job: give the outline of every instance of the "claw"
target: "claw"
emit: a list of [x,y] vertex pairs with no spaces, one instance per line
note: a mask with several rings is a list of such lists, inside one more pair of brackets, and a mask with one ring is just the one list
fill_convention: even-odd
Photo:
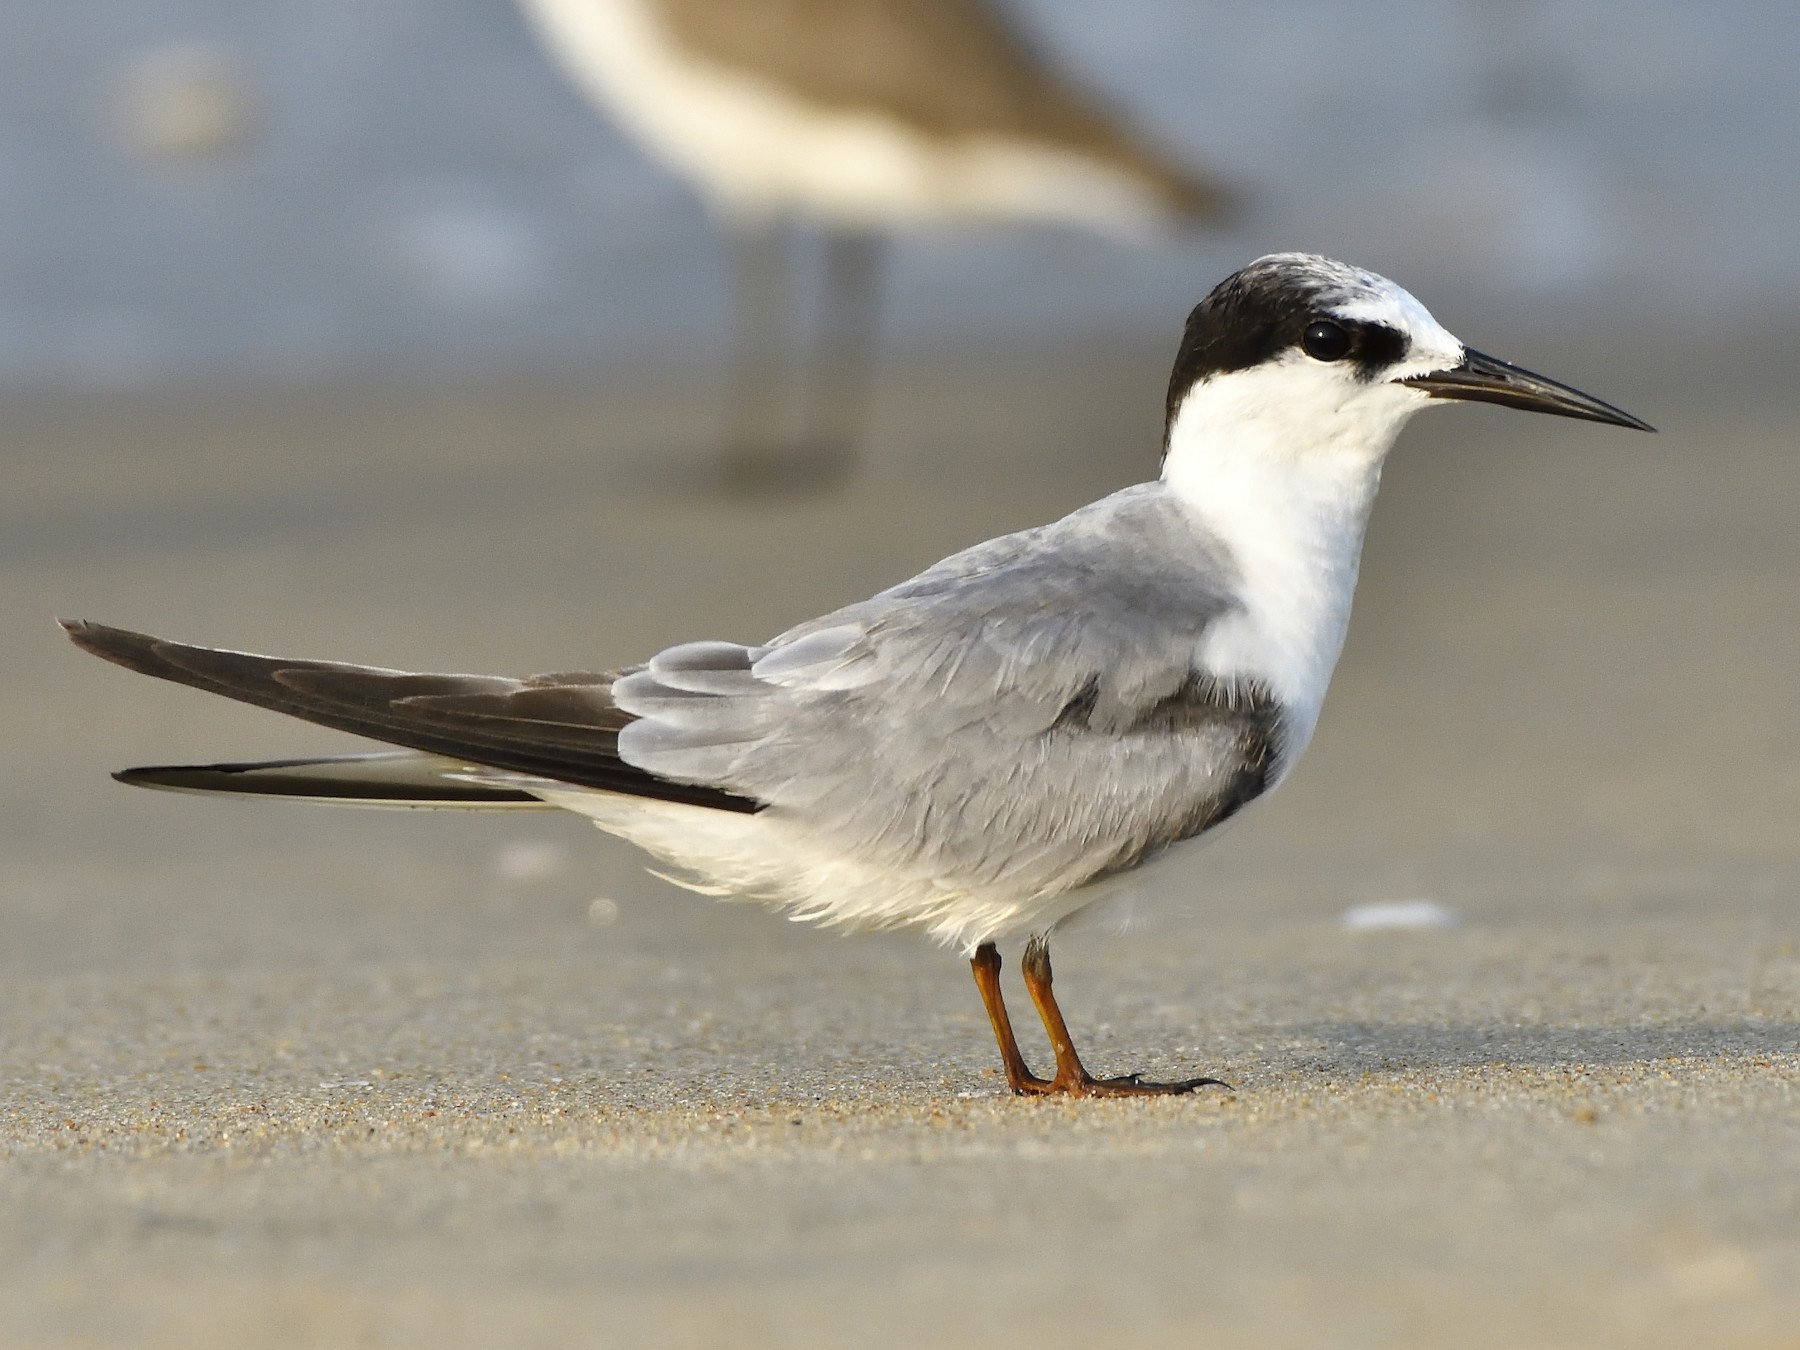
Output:
[[1205,1077],[1166,1083],[1145,1081],[1138,1072],[1108,1079],[1095,1079],[1080,1062],[1052,990],[1052,976],[1046,942],[1038,936],[1027,945],[1022,966],[1027,987],[1048,1032],[1057,1063],[1056,1076],[1046,1079],[1033,1075],[1018,1049],[998,984],[1002,960],[993,944],[981,944],[970,962],[999,1045],[1009,1087],[1016,1096],[1110,1097],[1184,1095],[1206,1085],[1235,1090],[1220,1079]]

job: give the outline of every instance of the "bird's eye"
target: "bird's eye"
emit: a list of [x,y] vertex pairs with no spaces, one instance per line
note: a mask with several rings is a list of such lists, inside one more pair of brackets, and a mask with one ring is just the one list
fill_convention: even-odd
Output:
[[1319,361],[1332,362],[1340,360],[1349,354],[1352,346],[1351,334],[1340,324],[1327,320],[1316,320],[1307,327],[1302,338],[1302,346],[1308,355]]

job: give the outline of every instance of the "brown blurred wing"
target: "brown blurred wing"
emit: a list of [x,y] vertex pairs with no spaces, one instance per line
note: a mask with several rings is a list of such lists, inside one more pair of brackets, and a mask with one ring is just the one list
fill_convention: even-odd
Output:
[[1132,133],[1118,117],[1051,67],[1004,15],[982,0],[654,0],[676,41],[699,57],[784,85],[806,101],[832,110],[882,112],[945,141],[980,136],[1013,138],[1094,157],[1141,177],[1168,199],[1171,210],[1197,219],[1225,209],[1226,193],[1217,185],[1203,181]]
[[633,719],[613,705],[610,674],[561,674],[523,678],[411,673],[338,663],[284,659],[187,645],[88,622],[66,621],[62,624],[76,645],[118,665],[337,729],[459,761],[584,787],[739,812],[754,812],[761,803],[712,788],[672,782],[628,765],[618,757],[617,731]]

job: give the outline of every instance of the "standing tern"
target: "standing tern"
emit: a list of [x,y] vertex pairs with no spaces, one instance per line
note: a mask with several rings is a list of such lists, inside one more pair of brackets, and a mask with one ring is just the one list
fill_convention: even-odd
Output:
[[[1222,186],[1181,165],[1055,69],[992,0],[521,0],[523,11],[569,78],[639,144],[697,188],[731,236],[736,318],[731,430],[724,468],[740,487],[841,475],[863,424],[872,361],[882,233],[930,223],[1055,223],[1134,239],[1220,217],[1227,200]],[[787,326],[784,220],[815,221],[825,233],[825,274],[805,428],[797,446],[782,438],[781,345]]]
[[[1466,347],[1392,281],[1323,257],[1292,252],[1264,257],[1221,283],[1192,312],[1172,371],[1160,479],[1118,491],[1055,522],[978,544],[877,595],[797,626],[760,646],[706,640],[672,647],[625,671],[512,678],[416,673],[193,647],[90,623],[64,624],[76,644],[119,665],[407,748],[411,754],[124,771],[122,781],[156,787],[415,806],[555,806],[579,813],[646,850],[696,891],[749,899],[842,929],[918,928],[968,955],[1015,1093],[1097,1096],[1184,1092],[1210,1080],[1095,1079],[1081,1063],[1053,994],[1047,935],[1128,871],[1212,829],[1286,778],[1311,737],[1347,625],[1365,529],[1385,458],[1404,422],[1435,399],[1476,400],[1650,431],[1644,422],[1581,392]],[[1000,991],[997,940],[1024,934],[1023,976],[1055,1048],[1054,1075],[1035,1076],[1017,1049]]]

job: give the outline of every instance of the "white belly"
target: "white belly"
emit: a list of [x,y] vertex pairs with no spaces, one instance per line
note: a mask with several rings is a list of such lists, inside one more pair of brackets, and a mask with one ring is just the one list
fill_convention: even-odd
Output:
[[743,814],[580,789],[561,791],[534,786],[531,790],[548,802],[593,819],[600,828],[627,840],[682,873],[657,873],[673,883],[721,899],[747,900],[787,912],[792,919],[853,931],[918,928],[939,942],[970,953],[978,943],[1046,929],[1105,894],[1105,884],[1040,897],[1005,889],[949,886],[930,878],[864,862],[818,846],[774,812]]

